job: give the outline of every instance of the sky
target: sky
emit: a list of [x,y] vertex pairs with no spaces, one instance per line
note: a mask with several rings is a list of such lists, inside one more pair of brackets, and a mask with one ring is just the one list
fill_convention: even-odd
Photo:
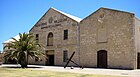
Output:
[[78,17],[83,19],[84,18],[92,13],[101,7],[103,7],[120,10],[129,12],[134,13],[136,17],[140,19],[140,0],[0,0],[0,37],[0,51],[4,50],[3,49],[3,47],[2,43],[7,40],[19,34],[19,33],[28,32],[34,25],[44,14],[50,7],[52,7],[64,12]]

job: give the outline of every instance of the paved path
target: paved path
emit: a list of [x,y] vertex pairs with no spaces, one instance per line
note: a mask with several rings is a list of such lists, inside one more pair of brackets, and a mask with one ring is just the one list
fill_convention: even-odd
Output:
[[[68,67],[64,69],[64,67],[54,66],[46,66],[32,65],[28,65],[29,67],[34,69],[35,70],[47,70],[61,72],[69,72],[74,73],[89,74],[99,74],[108,75],[121,76],[136,77],[140,77],[140,70],[125,70],[111,69],[106,69],[92,68],[86,68],[82,69],[75,67],[73,68],[75,69],[70,69],[72,68]],[[3,65],[0,67],[20,67],[20,65]]]

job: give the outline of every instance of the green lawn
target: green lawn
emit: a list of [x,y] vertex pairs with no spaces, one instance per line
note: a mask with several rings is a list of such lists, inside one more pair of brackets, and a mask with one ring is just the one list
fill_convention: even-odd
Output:
[[95,75],[87,74],[80,74],[72,73],[58,72],[51,71],[45,70],[34,70],[30,68],[26,69],[18,68],[1,68],[0,66],[0,77],[121,77],[119,76],[115,76],[101,75],[97,75],[93,74]]

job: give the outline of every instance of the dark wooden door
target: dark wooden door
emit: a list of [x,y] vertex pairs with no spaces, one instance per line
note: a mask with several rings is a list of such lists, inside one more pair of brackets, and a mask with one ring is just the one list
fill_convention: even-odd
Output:
[[138,53],[137,56],[137,68],[140,69],[140,53]]
[[48,58],[49,64],[50,65],[52,65],[50,66],[54,65],[54,55],[48,55],[49,60]]
[[103,50],[101,50],[97,52],[97,67],[100,68],[107,68],[107,51]]

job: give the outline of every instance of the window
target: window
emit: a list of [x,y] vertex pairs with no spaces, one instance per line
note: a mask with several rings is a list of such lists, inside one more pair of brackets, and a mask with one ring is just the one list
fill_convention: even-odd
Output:
[[64,40],[67,40],[68,38],[68,30],[64,30]]
[[47,40],[47,46],[53,46],[53,33],[51,31],[48,35]]
[[63,52],[63,62],[67,62],[68,56],[68,51],[66,50],[64,51]]
[[38,44],[39,38],[39,34],[36,34],[36,41]]

